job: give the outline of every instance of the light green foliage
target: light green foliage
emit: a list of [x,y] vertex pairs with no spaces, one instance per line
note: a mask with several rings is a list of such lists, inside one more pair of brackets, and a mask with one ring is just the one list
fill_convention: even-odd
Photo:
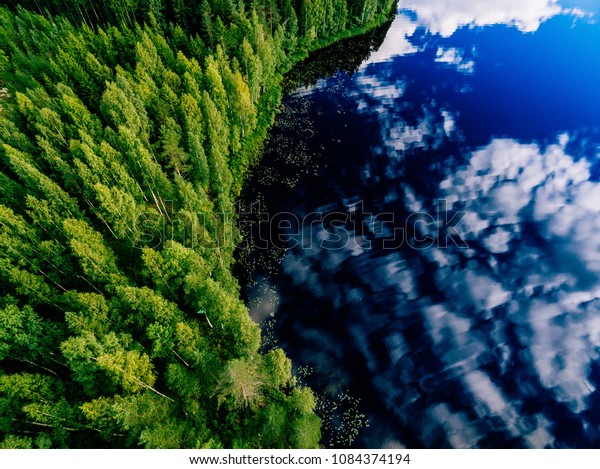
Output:
[[263,403],[262,389],[265,378],[262,373],[258,362],[258,358],[251,357],[248,359],[236,359],[232,360],[227,363],[220,379],[218,392],[219,398],[223,400],[230,399],[231,405],[235,408],[250,407],[255,407]]
[[136,225],[141,218],[144,210],[143,206],[139,205],[131,194],[117,187],[109,188],[100,183],[96,183],[94,189],[99,205],[96,214],[107,226],[115,238],[128,241],[132,245],[138,245],[139,235],[136,229]]
[[15,305],[10,305],[5,308],[0,310],[0,361],[6,359],[17,359],[37,360],[40,355],[44,353],[43,344],[44,341],[42,336],[43,330],[41,319],[34,312],[30,306],[26,306],[21,310]]
[[182,129],[173,118],[169,117],[164,125],[160,128],[162,151],[161,153],[163,165],[169,170],[173,172],[181,178],[186,176],[189,172],[189,155],[185,152],[181,146],[182,134]]
[[114,283],[118,284],[124,281],[116,265],[116,257],[112,251],[105,243],[102,235],[89,226],[85,221],[69,218],[64,220],[63,227],[73,254],[78,259],[84,275],[92,281],[101,284]]
[[29,449],[33,448],[32,439],[27,437],[20,437],[13,435],[7,435],[4,439],[0,444],[0,449]]
[[103,95],[101,106],[102,112],[104,119],[116,129],[124,127],[130,131],[130,133],[145,140],[150,136],[147,134],[149,121],[141,96],[137,94],[131,85],[124,71],[118,69],[117,74],[117,81],[108,83],[107,88]]
[[320,420],[316,415],[311,413],[311,414],[299,417],[294,420],[291,425],[292,429],[290,440],[292,447],[310,449],[316,448],[321,437]]
[[119,417],[119,404],[123,398],[118,395],[107,397],[100,397],[96,399],[90,400],[81,404],[80,408],[87,424],[95,428],[106,438],[110,438],[111,435],[117,434],[120,430]]
[[269,381],[274,388],[280,389],[288,385],[292,377],[291,372],[291,362],[289,358],[285,356],[284,352],[280,349],[275,349],[268,352],[265,357],[265,370],[269,377]]
[[156,379],[150,359],[147,355],[134,350],[125,351],[120,349],[112,353],[105,353],[94,359],[96,360],[100,368],[108,371],[116,382],[121,385],[125,393],[134,393],[144,389],[151,389]]
[[32,164],[31,157],[5,144],[4,149],[10,168],[17,174],[24,185],[31,193],[47,200],[51,209],[61,213],[65,213],[73,217],[80,217],[81,215],[76,201],[62,189],[50,178],[44,174]]
[[71,310],[65,313],[65,319],[68,326],[74,333],[81,334],[85,332],[89,332],[97,336],[103,335],[109,332],[111,321],[109,315],[110,311],[109,306],[104,296],[96,293],[71,292],[66,293],[63,297]]

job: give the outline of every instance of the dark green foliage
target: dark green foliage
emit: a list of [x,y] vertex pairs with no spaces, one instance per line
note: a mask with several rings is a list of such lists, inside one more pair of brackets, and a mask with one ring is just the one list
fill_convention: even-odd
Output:
[[317,447],[320,437],[320,421],[315,415],[312,391],[298,386],[291,374],[291,364],[280,349],[259,354],[260,332],[241,300],[231,269],[234,248],[239,239],[232,207],[248,170],[256,159],[281,97],[281,74],[316,44],[313,39],[332,40],[349,25],[370,26],[390,12],[390,1],[303,0],[139,0],[22,0],[0,8],[0,448],[41,447]]

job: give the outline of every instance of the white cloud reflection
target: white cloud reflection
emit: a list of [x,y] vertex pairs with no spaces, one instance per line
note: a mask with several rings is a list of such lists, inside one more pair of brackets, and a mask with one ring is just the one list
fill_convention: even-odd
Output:
[[475,64],[473,60],[468,60],[464,58],[464,52],[459,49],[455,48],[449,48],[447,49],[440,47],[437,52],[436,57],[436,62],[445,64],[455,66],[458,71],[465,73],[473,73],[474,71]]
[[[598,5],[593,4],[596,0],[514,0],[400,0],[398,5],[399,13],[394,20],[382,45],[369,58],[363,65],[385,62],[399,56],[405,56],[419,52],[423,48],[414,44],[411,38],[419,28],[424,28],[428,33],[448,38],[463,26],[468,28],[502,25],[514,27],[524,33],[536,32],[541,24],[557,15],[569,15],[575,17],[590,17],[594,15]],[[474,64],[470,61],[464,62],[459,59],[456,49],[438,51],[438,61],[462,66],[462,71],[470,71]]]
[[[440,185],[440,196],[454,202],[456,208],[470,213],[468,219],[459,226],[471,250],[433,248],[409,253],[400,251],[371,256],[369,249],[356,249],[356,243],[339,250],[307,249],[289,251],[283,262],[284,272],[298,285],[308,285],[312,294],[353,315],[348,332],[353,348],[361,352],[383,404],[404,426],[418,420],[418,438],[436,443],[441,431],[447,443],[454,447],[477,447],[493,428],[529,447],[561,446],[555,432],[557,420],[543,408],[533,412],[526,409],[528,400],[548,397],[584,420],[595,385],[590,378],[590,366],[600,355],[600,184],[591,180],[591,163],[571,156],[567,150],[568,136],[562,135],[551,145],[524,144],[512,139],[496,139],[468,155],[460,169],[454,169]],[[429,203],[406,183],[401,188],[407,210],[427,210]],[[330,356],[340,349],[332,338],[317,336],[324,345],[317,349],[323,367],[332,366]],[[426,339],[415,344],[414,333],[402,327],[415,322],[421,323]],[[459,383],[463,393],[458,404],[444,392],[447,385]],[[335,275],[341,271],[352,271],[362,282],[337,283]],[[379,342],[388,354],[389,363],[382,364],[372,346]],[[419,401],[416,387],[429,396],[427,405]],[[317,229],[315,240],[325,239],[325,234]],[[439,295],[423,295],[434,286]],[[318,342],[308,334],[306,340]]]
[[[600,184],[590,181],[590,162],[572,157],[564,150],[567,138],[562,136],[559,144],[542,149],[536,145],[526,145],[510,139],[494,140],[486,147],[474,152],[467,166],[449,177],[440,185],[444,193],[471,215],[462,228],[463,235],[473,243],[479,243],[487,249],[490,257],[509,251],[510,242],[516,240],[509,260],[501,262],[502,276],[497,273],[485,280],[483,284],[460,290],[480,293],[481,298],[473,297],[471,302],[479,311],[511,302],[514,312],[513,320],[532,335],[528,351],[541,383],[552,392],[558,401],[566,403],[574,413],[586,409],[586,398],[595,388],[588,380],[589,364],[600,357],[600,320],[596,301],[600,295]],[[520,235],[526,223],[534,223],[545,247],[530,246]],[[460,274],[468,284],[475,271],[485,270],[485,264],[494,265],[489,259],[472,264],[467,271]],[[437,276],[441,286],[451,281],[452,276],[445,273],[442,266]],[[489,289],[492,284],[505,293],[500,296]],[[527,269],[518,261],[529,258]],[[481,303],[484,298],[493,304]]]
[[[457,228],[472,248],[468,250],[433,248],[409,255],[403,252],[372,257],[358,245],[334,252],[316,249],[288,253],[282,266],[297,285],[309,285],[313,295],[329,300],[335,308],[346,307],[354,312],[356,325],[349,330],[354,347],[362,353],[385,406],[402,424],[414,430],[423,441],[439,442],[436,432],[442,428],[450,445],[457,447],[476,447],[492,428],[519,439],[523,445],[537,448],[563,445],[554,430],[560,420],[543,409],[531,411],[524,407],[542,394],[584,419],[595,386],[590,377],[590,365],[600,357],[600,183],[591,180],[591,163],[568,154],[569,136],[561,135],[553,145],[526,144],[513,139],[496,139],[466,156],[466,164],[451,171],[439,187],[440,196],[468,215]],[[581,11],[553,0],[402,0],[399,6],[415,13],[398,15],[383,45],[362,66],[348,95],[378,123],[381,145],[372,148],[373,161],[368,160],[362,172],[364,184],[384,184],[387,176],[393,181],[382,204],[403,201],[407,212],[428,210],[428,201],[407,183],[397,183],[397,164],[415,147],[434,150],[463,137],[457,123],[458,112],[432,100],[420,104],[409,123],[404,115],[412,81],[388,73],[391,67],[370,67],[391,58],[420,52],[410,39],[420,26],[447,38],[459,28],[503,24],[526,32],[535,31],[547,19],[562,14],[581,16]],[[433,44],[436,61],[468,73],[476,66],[465,51]],[[414,332],[402,328],[413,321],[421,324],[429,341],[420,343],[439,361],[430,364],[412,340]],[[347,268],[364,283],[346,288],[335,281],[334,274]],[[447,405],[453,400],[444,394],[445,385],[459,381],[464,394],[459,405]],[[388,352],[391,365],[379,363],[371,345],[380,341]],[[417,403],[421,392],[432,397],[427,404]],[[386,173],[377,164],[388,160]],[[433,288],[439,295],[426,294]]]
[[444,37],[450,37],[460,28],[465,26],[474,27],[502,24],[516,27],[523,32],[535,32],[543,22],[557,15],[569,12],[558,4],[558,0],[489,0],[485,1],[477,0],[401,0],[398,7],[416,12],[418,25],[425,28],[434,34],[439,34]]
[[419,48],[412,43],[409,39],[416,31],[419,25],[407,15],[400,12],[395,18],[383,42],[377,50],[371,54],[367,61],[363,65],[363,67],[373,63],[379,63],[388,61],[397,56],[405,56],[419,52]]

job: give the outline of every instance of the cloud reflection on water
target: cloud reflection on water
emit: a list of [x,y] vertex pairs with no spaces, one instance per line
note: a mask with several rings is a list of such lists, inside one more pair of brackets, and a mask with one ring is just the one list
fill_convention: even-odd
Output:
[[517,27],[522,32],[535,32],[543,22],[559,14],[573,12],[560,7],[558,0],[490,0],[483,2],[479,0],[400,0],[399,8],[414,11],[417,17],[417,24],[434,34],[439,34],[444,37],[451,37],[460,27],[480,27],[501,24]]
[[368,59],[363,66],[389,61],[394,57],[410,55],[423,50],[423,45],[418,45],[411,39],[418,30],[422,30],[431,35],[438,35],[444,38],[452,37],[460,28],[466,27],[471,28],[498,25],[504,25],[517,28],[520,32],[529,33],[537,31],[544,22],[559,15],[568,15],[576,18],[591,17],[596,13],[597,5],[579,0],[573,2],[566,0],[485,0],[400,0],[398,6],[399,13],[394,20],[382,45]]
[[[559,401],[568,403],[574,412],[586,408],[585,399],[596,388],[587,380],[590,364],[597,359],[600,346],[600,319],[597,308],[600,291],[600,240],[597,235],[600,229],[600,184],[590,181],[590,163],[585,160],[577,160],[567,154],[562,145],[552,145],[543,150],[535,145],[527,145],[511,140],[494,140],[490,145],[473,153],[468,166],[447,178],[441,185],[445,194],[479,219],[488,221],[488,229],[471,231],[467,225],[462,235],[485,247],[494,246],[499,228],[505,233],[501,244],[511,244],[511,250],[494,271],[496,280],[510,293],[503,303],[511,303],[510,309],[515,311],[507,318],[530,330],[528,352],[542,384],[552,392]],[[490,260],[499,250],[488,248],[489,254],[483,253],[475,265],[491,265]],[[527,223],[535,231],[536,245],[531,244],[532,233],[528,239],[522,235]],[[536,261],[524,269],[517,260],[529,258]]]
[[[338,76],[294,95],[316,106],[312,114],[344,128],[354,119],[371,129],[368,154],[362,159],[348,155],[330,163],[337,166],[322,183],[336,193],[330,205],[306,207],[304,194],[299,212],[348,209],[362,199],[382,211],[391,211],[401,217],[413,211],[434,212],[433,199],[444,199],[469,215],[458,227],[471,248],[384,251],[362,247],[363,235],[376,243],[390,234],[376,227],[376,220],[365,219],[365,230],[341,250],[291,248],[281,264],[288,290],[286,303],[293,339],[303,344],[299,358],[323,372],[337,368],[340,380],[330,382],[343,388],[362,364],[369,373],[353,378],[368,381],[381,412],[379,434],[366,435],[363,443],[398,445],[407,442],[432,447],[546,446],[580,447],[600,442],[597,396],[600,383],[593,371],[600,358],[600,185],[592,176],[592,164],[598,155],[573,156],[568,135],[546,135],[553,144],[489,135],[474,145],[459,118],[466,111],[455,96],[469,91],[469,78],[479,70],[470,50],[444,43],[410,40],[419,27],[446,37],[460,28],[502,23],[526,32],[535,31],[543,21],[560,14],[579,14],[547,0],[458,1],[406,0],[399,5],[415,12],[398,15],[384,43],[353,77]],[[402,68],[407,63],[391,59],[424,51],[428,46],[430,53],[414,58],[432,62],[426,72],[448,74],[421,85],[426,76]],[[347,134],[335,135],[335,139],[361,142],[359,125]],[[331,149],[331,130],[323,124],[325,137],[314,146]],[[325,239],[329,233],[311,226],[315,240]],[[451,99],[445,99],[436,91],[448,83]],[[521,103],[521,111],[536,103]],[[514,70],[504,70],[503,79]]]
[[[331,302],[337,310],[352,310],[353,320],[348,319],[353,346],[365,357],[382,403],[422,441],[437,447],[444,440],[454,447],[476,447],[492,431],[520,441],[521,445],[535,447],[564,445],[554,440],[554,427],[559,424],[547,409],[527,410],[529,400],[539,397],[544,387],[550,398],[581,417],[588,408],[588,398],[596,389],[589,377],[591,364],[600,357],[600,269],[598,264],[600,205],[596,196],[600,184],[590,181],[589,162],[571,157],[559,143],[544,148],[507,139],[495,139],[488,145],[471,153],[465,165],[441,182],[439,194],[474,216],[461,230],[471,246],[470,250],[432,248],[424,251],[374,252],[349,246],[341,250],[291,250],[285,258],[282,268],[297,286],[309,287],[311,294]],[[320,355],[335,355],[336,344],[324,333],[299,332],[311,342],[323,341]],[[334,280],[339,269],[349,270],[361,280],[358,289]],[[388,352],[389,365],[384,365],[372,346],[379,339]],[[409,326],[417,319],[429,339],[415,337]],[[446,394],[446,385],[462,390],[460,397]],[[424,402],[413,394],[416,387],[429,397]],[[427,208],[429,201],[423,199],[409,203]],[[434,286],[436,295],[422,294]],[[409,185],[403,185],[405,194],[413,192]],[[398,318],[411,318],[406,324]]]

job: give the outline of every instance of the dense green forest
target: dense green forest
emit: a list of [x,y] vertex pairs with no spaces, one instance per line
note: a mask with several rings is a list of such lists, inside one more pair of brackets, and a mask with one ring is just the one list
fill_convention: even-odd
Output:
[[239,297],[239,287],[231,272],[233,253],[240,236],[235,225],[235,201],[247,173],[256,160],[280,101],[282,74],[307,53],[338,38],[369,29],[388,18],[395,0],[23,0],[0,7],[0,446],[6,448],[90,447],[205,448],[318,447],[321,434],[313,393],[292,377],[291,363],[279,348],[261,352],[261,334]]

